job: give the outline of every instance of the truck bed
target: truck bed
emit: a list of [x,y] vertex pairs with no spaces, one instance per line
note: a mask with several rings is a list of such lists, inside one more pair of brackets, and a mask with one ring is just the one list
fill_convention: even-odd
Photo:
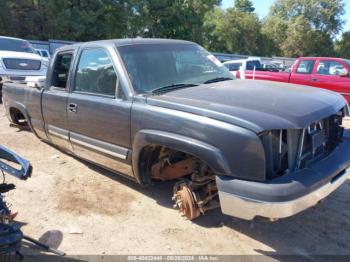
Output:
[[[28,124],[31,128],[38,125],[42,126],[43,122],[39,123],[34,123],[35,119],[42,119],[41,102],[42,94],[45,89],[32,88],[23,83],[4,83],[2,92],[3,94],[3,102],[6,109],[6,113],[7,117],[13,121],[14,114],[15,114],[14,110],[20,110],[20,113],[28,120]],[[30,112],[30,118],[28,113],[28,112]]]

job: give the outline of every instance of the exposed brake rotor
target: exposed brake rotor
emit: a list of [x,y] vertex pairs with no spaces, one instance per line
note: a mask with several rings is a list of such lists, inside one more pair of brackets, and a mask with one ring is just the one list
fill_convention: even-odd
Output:
[[175,193],[173,198],[176,202],[174,206],[179,208],[179,211],[184,215],[190,220],[192,220],[200,216],[200,211],[196,203],[195,196],[191,189],[185,184],[180,184],[177,189],[174,193]]

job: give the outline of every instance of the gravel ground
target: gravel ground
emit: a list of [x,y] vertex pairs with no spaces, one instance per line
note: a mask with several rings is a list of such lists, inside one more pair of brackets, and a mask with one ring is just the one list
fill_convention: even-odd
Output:
[[[17,189],[6,195],[13,211],[20,211],[17,220],[22,223],[24,233],[47,243],[64,251],[70,255],[105,254],[215,254],[219,255],[232,254],[238,255],[259,254],[268,256],[282,254],[312,255],[319,254],[350,254],[350,181],[345,184],[322,203],[296,216],[271,223],[261,219],[249,222],[222,215],[219,210],[211,212],[193,222],[187,220],[172,208],[171,195],[172,183],[162,183],[151,189],[144,189],[134,183],[74,158],[39,140],[30,132],[9,127],[9,123],[5,116],[3,107],[0,103],[0,144],[8,147],[30,160],[34,168],[32,177],[26,181],[20,181],[7,175],[7,180],[16,183]],[[23,254],[39,254],[39,250],[24,247]],[[346,125],[350,127],[350,121],[346,121]]]

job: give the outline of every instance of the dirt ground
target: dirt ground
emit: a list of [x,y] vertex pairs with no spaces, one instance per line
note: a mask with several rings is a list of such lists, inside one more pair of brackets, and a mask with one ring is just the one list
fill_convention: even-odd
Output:
[[[74,158],[37,139],[31,132],[10,128],[1,103],[0,106],[0,144],[10,148],[30,161],[34,168],[32,177],[25,182],[7,176],[7,181],[15,182],[17,189],[6,195],[13,211],[20,211],[17,220],[22,223],[24,233],[65,251],[68,255],[109,254],[214,254],[218,255],[233,254],[245,255],[250,254],[276,255],[281,254],[294,254],[307,256],[318,254],[350,254],[350,181],[345,184],[322,203],[315,207],[293,217],[273,222],[268,222],[261,219],[249,222],[222,215],[218,209],[192,222],[179,215],[178,211],[173,209],[171,199],[172,183],[163,183],[154,188],[144,189],[134,183]],[[40,251],[25,248],[24,253],[36,254]],[[350,128],[350,120],[346,123]]]

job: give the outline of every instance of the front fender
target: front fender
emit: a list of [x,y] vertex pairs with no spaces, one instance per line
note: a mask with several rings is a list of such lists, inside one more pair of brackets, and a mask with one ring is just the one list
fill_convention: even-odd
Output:
[[142,184],[141,173],[139,169],[140,157],[142,151],[146,146],[151,145],[158,145],[168,147],[195,156],[203,161],[212,168],[215,173],[223,175],[230,174],[231,171],[227,161],[220,150],[213,146],[195,139],[176,134],[171,133],[157,130],[152,130],[148,129],[146,130],[140,130],[135,136],[133,146],[132,163],[135,176],[138,182]]

